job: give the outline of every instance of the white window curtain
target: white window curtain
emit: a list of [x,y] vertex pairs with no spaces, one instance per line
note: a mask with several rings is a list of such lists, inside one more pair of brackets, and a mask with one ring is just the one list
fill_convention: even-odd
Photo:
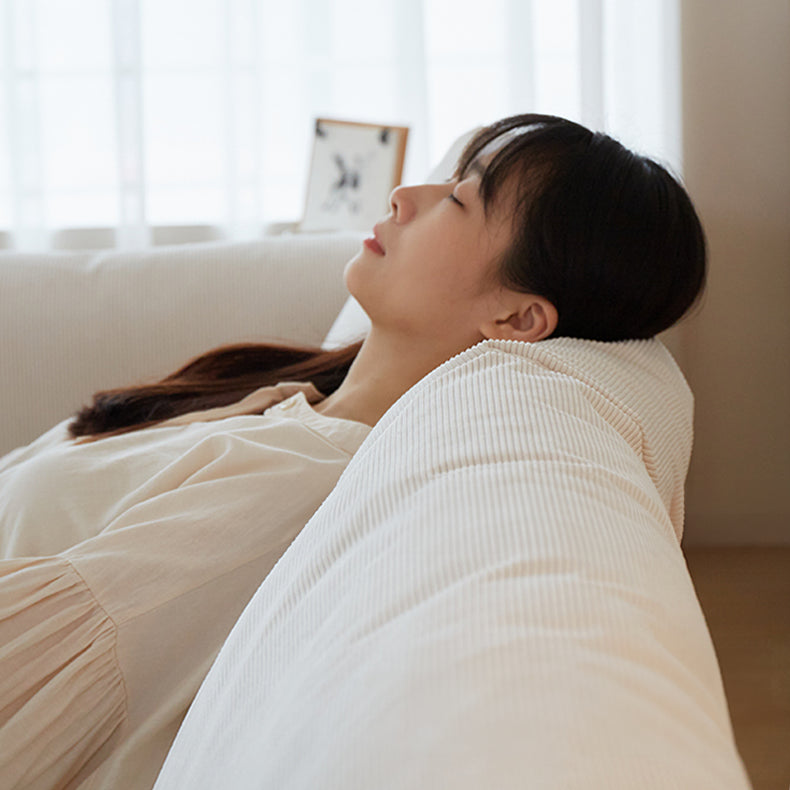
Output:
[[679,22],[676,0],[287,0],[0,0],[0,245],[27,251],[74,246],[92,229],[91,244],[131,249],[164,242],[210,238],[256,238],[272,223],[298,220],[302,214],[314,118],[319,116],[410,126],[404,181],[422,179],[455,138],[471,128],[520,111],[559,114],[605,131],[680,170]]

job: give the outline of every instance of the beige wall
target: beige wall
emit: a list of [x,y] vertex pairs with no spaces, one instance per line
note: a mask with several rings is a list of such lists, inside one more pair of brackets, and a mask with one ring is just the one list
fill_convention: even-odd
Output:
[[679,329],[671,340],[696,396],[696,437],[687,495],[686,543],[790,543],[790,2],[786,0],[681,0],[685,181],[705,224],[710,250],[710,279],[703,309]]

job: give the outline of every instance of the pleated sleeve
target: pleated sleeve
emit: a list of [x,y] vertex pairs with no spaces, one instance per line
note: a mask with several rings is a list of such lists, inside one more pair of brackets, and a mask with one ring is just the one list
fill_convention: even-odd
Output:
[[4,788],[58,788],[70,786],[86,768],[86,764],[108,744],[124,720],[126,705],[124,684],[116,656],[116,627],[70,562],[62,558],[26,559],[0,561],[0,774]]

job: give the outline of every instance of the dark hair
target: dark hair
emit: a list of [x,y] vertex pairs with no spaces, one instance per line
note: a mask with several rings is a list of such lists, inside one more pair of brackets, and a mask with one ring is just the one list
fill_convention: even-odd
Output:
[[605,341],[650,338],[678,321],[696,301],[705,284],[706,248],[702,227],[687,193],[662,165],[631,151],[608,136],[555,116],[519,115],[496,122],[478,132],[461,155],[456,174],[463,175],[487,146],[505,136],[481,176],[480,192],[487,214],[510,184],[516,184],[513,243],[500,262],[500,279],[508,288],[546,297],[558,311],[558,324],[551,337],[567,336]]
[[332,351],[306,346],[288,346],[272,344],[242,344],[221,347],[196,358],[159,382],[103,391],[94,394],[92,405],[84,407],[69,425],[69,433],[73,438],[91,435],[103,437],[151,426],[169,418],[192,411],[224,406],[235,402],[257,389],[283,381],[310,381],[323,395],[329,395],[341,384],[361,345],[357,343]]

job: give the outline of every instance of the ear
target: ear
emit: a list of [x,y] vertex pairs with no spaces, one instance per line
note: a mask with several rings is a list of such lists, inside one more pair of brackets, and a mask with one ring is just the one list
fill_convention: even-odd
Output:
[[480,329],[486,339],[499,339],[535,342],[549,337],[555,331],[558,321],[558,313],[553,304],[544,297],[528,294],[518,294],[518,299],[511,301],[499,315],[488,322]]

